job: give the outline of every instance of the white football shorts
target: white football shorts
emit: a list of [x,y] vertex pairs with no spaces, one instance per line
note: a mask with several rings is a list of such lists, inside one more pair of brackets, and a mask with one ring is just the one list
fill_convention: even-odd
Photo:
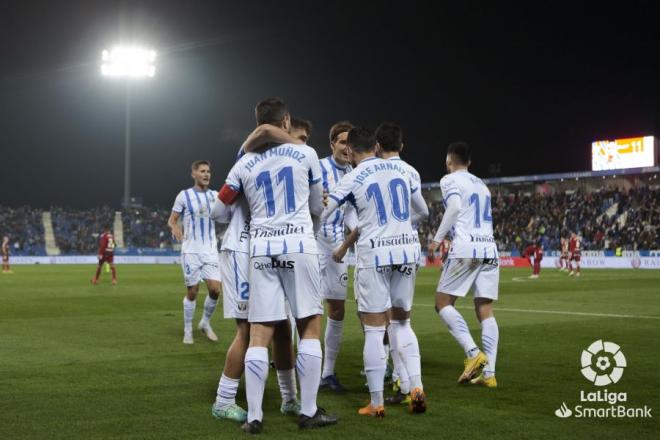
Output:
[[233,250],[223,250],[220,254],[220,268],[222,277],[223,291],[223,311],[225,319],[248,319],[248,304],[250,288],[248,276],[250,261],[249,253],[232,251]]
[[321,291],[323,299],[346,300],[348,281],[348,265],[344,262],[339,263],[335,262],[330,254],[319,254],[321,282]]
[[401,308],[405,311],[410,311],[412,307],[417,265],[415,264],[383,266],[367,268],[357,268],[355,272],[355,293],[359,311],[369,313],[382,313],[393,307]]
[[444,293],[460,297],[465,297],[474,286],[474,296],[477,298],[486,298],[494,300],[498,299],[499,269],[498,260],[494,259],[450,258],[445,262],[439,281],[437,289],[437,293]]
[[249,278],[250,289],[249,304],[249,322],[265,322],[278,321],[287,319],[286,301],[288,300],[292,315],[297,319],[323,314],[319,261],[318,255],[297,253],[270,257],[266,256],[252,257],[250,261]]
[[181,253],[181,263],[183,271],[185,283],[187,287],[196,286],[203,280],[213,280],[221,282],[221,276],[219,268],[219,260],[217,252],[212,253]]

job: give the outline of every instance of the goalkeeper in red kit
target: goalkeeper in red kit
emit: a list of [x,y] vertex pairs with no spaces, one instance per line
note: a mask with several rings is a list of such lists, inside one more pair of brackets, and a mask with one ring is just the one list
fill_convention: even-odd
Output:
[[539,278],[540,271],[541,265],[541,261],[543,257],[543,249],[540,241],[527,246],[522,256],[530,261],[530,264],[533,268],[533,273],[529,278],[535,279]]
[[112,275],[112,283],[113,285],[117,284],[116,271],[114,264],[114,250],[116,246],[113,235],[109,230],[109,228],[105,228],[99,239],[98,264],[94,278],[92,280],[92,284],[97,284],[104,264],[108,263],[110,267]]

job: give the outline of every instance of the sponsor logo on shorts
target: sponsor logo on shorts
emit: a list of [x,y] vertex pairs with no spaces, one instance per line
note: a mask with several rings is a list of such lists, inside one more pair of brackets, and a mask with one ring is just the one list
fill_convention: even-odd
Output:
[[388,273],[396,272],[400,273],[408,277],[412,275],[415,269],[414,265],[391,265],[389,266],[380,266],[376,267],[376,272],[379,273],[390,274]]
[[339,280],[341,286],[343,287],[347,287],[348,283],[348,274],[346,273],[344,273],[340,275]]
[[253,266],[255,270],[276,269],[284,269],[293,270],[295,265],[295,261],[287,260],[282,261],[273,258],[270,262],[266,263],[262,262],[254,262]]
[[246,302],[238,302],[237,306],[236,306],[238,311],[243,312],[247,311],[248,305],[248,303]]

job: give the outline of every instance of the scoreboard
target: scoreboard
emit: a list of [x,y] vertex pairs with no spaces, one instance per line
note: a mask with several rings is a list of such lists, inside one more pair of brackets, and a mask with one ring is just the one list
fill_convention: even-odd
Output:
[[656,163],[655,140],[653,136],[646,136],[644,137],[638,137],[621,139],[598,141],[592,143],[592,171],[610,170],[619,169],[649,167],[655,166]]

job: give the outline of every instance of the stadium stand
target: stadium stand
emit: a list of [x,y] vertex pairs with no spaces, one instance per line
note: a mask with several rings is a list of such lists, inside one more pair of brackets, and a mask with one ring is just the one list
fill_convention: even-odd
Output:
[[124,240],[125,246],[136,248],[171,248],[173,244],[167,222],[171,211],[169,209],[140,207],[142,208],[132,208],[122,213]]
[[[532,241],[540,238],[546,251],[558,251],[560,234],[575,231],[581,235],[583,250],[603,251],[660,250],[660,183],[655,175],[601,177],[543,179],[536,181],[515,178],[485,179],[493,197],[491,204],[495,225],[495,237],[501,252],[516,256]],[[138,255],[152,251],[158,254],[174,252],[178,247],[173,241],[166,223],[170,213],[170,209],[160,208],[135,207],[117,214],[108,206],[81,211],[53,206],[51,213],[56,243],[63,255],[94,255],[98,248],[98,237],[105,225],[117,231],[122,225],[124,248],[118,250],[122,255]],[[14,255],[45,255],[44,230],[41,210],[28,207],[12,208],[0,206],[0,233],[11,236],[11,248]],[[420,238],[424,250],[440,222],[444,209],[437,183],[424,185],[424,194],[429,205],[430,215],[428,220],[419,225]],[[222,227],[217,227],[218,237],[222,236]]]
[[12,255],[24,255],[28,256],[41,255],[45,255],[44,230],[42,222],[42,210],[31,208],[26,206],[15,208],[0,206],[0,237],[7,235],[10,239],[10,247]]
[[[660,236],[657,230],[660,220],[660,185],[656,177],[621,180],[605,187],[601,179],[592,179],[582,183],[562,181],[529,185],[522,188],[518,185],[496,185],[488,183],[493,197],[491,206],[495,223],[494,234],[500,250],[518,256],[523,248],[536,239],[541,239],[544,249],[558,250],[561,234],[567,234],[573,231],[581,235],[584,250],[610,251],[623,250],[660,249]],[[432,239],[444,209],[437,190],[428,187],[424,194],[429,203],[430,213],[429,219],[420,226],[420,238],[423,248]]]
[[98,238],[104,227],[112,227],[114,215],[114,209],[107,207],[103,207],[86,210],[72,210],[59,207],[51,207],[51,213],[57,245],[63,254],[74,254],[83,255],[96,254],[98,247]]

